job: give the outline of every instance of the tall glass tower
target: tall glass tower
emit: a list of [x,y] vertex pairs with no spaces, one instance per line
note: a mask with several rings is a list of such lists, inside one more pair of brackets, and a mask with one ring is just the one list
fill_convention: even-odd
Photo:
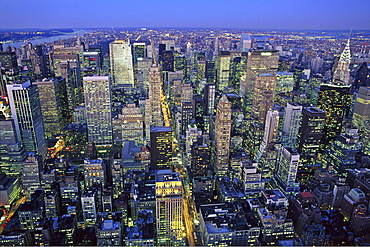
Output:
[[31,85],[30,80],[21,84],[15,84],[7,85],[7,89],[10,107],[14,121],[18,139],[22,141],[23,145],[28,152],[34,152],[39,155],[45,157],[47,153],[47,148],[45,140],[45,135],[42,116],[38,89],[36,85]]
[[120,87],[123,85],[130,85],[134,86],[134,80],[133,61],[131,47],[129,39],[124,40],[115,40],[109,44],[110,52],[110,59],[111,69],[113,77],[113,88]]
[[112,145],[112,124],[111,109],[110,80],[109,76],[96,76],[91,76],[83,77],[83,83],[85,100],[86,112],[86,116],[88,135],[88,141],[93,142],[97,145]]

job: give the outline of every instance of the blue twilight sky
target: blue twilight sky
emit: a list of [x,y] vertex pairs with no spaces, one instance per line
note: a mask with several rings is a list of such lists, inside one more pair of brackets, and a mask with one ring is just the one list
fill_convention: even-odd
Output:
[[81,27],[85,28],[108,27],[173,27],[218,28],[263,29],[339,29],[343,30],[350,29],[370,29],[370,0],[145,0],[88,0],[0,0],[0,28],[56,28]]

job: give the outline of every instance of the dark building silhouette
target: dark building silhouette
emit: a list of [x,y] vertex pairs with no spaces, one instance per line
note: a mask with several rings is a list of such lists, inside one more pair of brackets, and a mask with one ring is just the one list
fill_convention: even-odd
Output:
[[174,70],[174,54],[172,50],[167,50],[162,52],[162,71],[166,71],[173,72]]
[[354,81],[354,85],[353,85],[355,89],[359,89],[362,86],[369,86],[370,81],[369,81],[367,77],[369,72],[367,63],[365,62],[363,62],[358,68],[356,72]]
[[167,169],[171,168],[172,164],[172,145],[173,135],[171,127],[151,127],[150,132],[150,160],[151,164],[150,165],[151,169],[156,169],[154,170],[163,169]]
[[329,146],[329,144],[336,140],[341,131],[344,118],[348,116],[351,104],[352,98],[350,94],[350,86],[341,86],[325,84],[320,86],[320,88],[318,100],[317,107],[325,111],[326,112],[321,149],[324,150]]

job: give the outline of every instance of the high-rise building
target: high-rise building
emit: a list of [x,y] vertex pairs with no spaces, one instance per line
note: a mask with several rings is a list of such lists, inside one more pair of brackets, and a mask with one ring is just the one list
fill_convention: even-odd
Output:
[[273,107],[274,101],[273,103],[275,93],[276,83],[276,75],[270,74],[261,74],[256,77],[254,88],[253,99],[252,112],[252,116],[259,120],[260,123],[264,124],[266,116],[268,110]]
[[288,71],[280,72],[281,71],[277,72],[277,77],[276,92],[279,93],[288,93],[292,91],[293,91],[295,83],[294,80],[293,73],[291,72],[286,72]]
[[206,84],[204,88],[204,115],[208,116],[214,114],[215,100],[215,85],[213,84]]
[[7,120],[3,119],[0,119],[0,173],[4,173],[8,176],[12,176],[13,177],[17,176],[19,177],[22,171],[23,163],[27,155],[26,151],[22,145],[21,141],[17,137],[15,129],[14,120],[12,119]]
[[216,81],[217,89],[220,91],[224,91],[225,87],[227,87],[229,85],[230,63],[230,59],[231,59],[229,51],[218,51],[218,55],[216,63],[217,73],[217,83]]
[[102,69],[102,59],[101,48],[94,48],[97,50],[93,51],[94,50],[84,51],[82,54],[82,67],[85,68],[89,68],[95,70],[97,74],[101,74],[100,73]]
[[177,246],[184,245],[183,216],[183,189],[182,182],[178,173],[167,170],[159,170],[156,175],[156,179],[155,183],[156,189],[156,218],[157,240],[157,245],[164,246]]
[[144,135],[143,116],[140,107],[138,107],[134,104],[127,104],[126,106],[122,108],[122,113],[120,116],[121,123],[122,129],[122,143],[124,142],[131,141],[135,141],[135,142],[137,146],[143,145],[144,139]]
[[113,88],[120,87],[124,85],[129,85],[134,86],[134,82],[133,63],[131,47],[129,39],[124,40],[115,40],[109,44],[110,52],[110,61],[113,80],[112,84]]
[[279,111],[275,109],[269,109],[266,115],[265,131],[263,141],[266,145],[269,145],[271,143],[276,142],[277,134],[278,134],[279,120]]
[[106,183],[106,172],[104,168],[105,165],[102,159],[98,159],[94,160],[86,159],[84,162],[84,172],[85,184],[86,188],[88,188],[96,184],[104,186]]
[[283,127],[283,133],[287,139],[283,142],[288,146],[293,148],[297,148],[298,141],[298,137],[300,125],[302,114],[302,106],[299,104],[295,102],[288,102],[285,109],[285,113]]
[[350,70],[349,68],[351,60],[350,45],[350,39],[348,39],[347,43],[344,49],[341,54],[336,68],[334,72],[333,78],[333,82],[334,84],[345,85],[345,86],[350,85]]
[[14,204],[12,203],[16,202],[20,195],[21,190],[20,179],[16,177],[9,177],[5,175],[7,174],[1,173],[0,174],[0,206],[5,208],[9,208]]
[[359,129],[359,133],[361,138],[363,152],[368,155],[370,154],[370,87],[360,87],[354,106],[353,121],[354,125]]
[[150,126],[163,126],[163,116],[161,104],[161,100],[160,96],[162,91],[162,84],[161,75],[159,69],[157,65],[152,65],[149,74],[149,99],[146,101],[145,112],[146,134],[147,138],[150,136]]
[[339,135],[337,139],[333,142],[331,144],[327,150],[326,148],[323,158],[325,164],[327,169],[330,170],[333,168],[335,172],[341,176],[347,177],[347,170],[356,168],[356,157],[357,153],[361,150],[361,143],[359,142],[358,129],[354,128],[355,129],[347,129],[346,133]]
[[290,193],[299,192],[299,183],[296,182],[300,154],[298,153],[293,149],[289,147],[282,147],[280,159],[280,162],[278,163],[278,167],[277,171],[276,176],[278,182],[285,192],[286,193]]
[[15,123],[15,127],[18,139],[22,141],[23,145],[28,152],[34,152],[44,157],[45,157],[47,150],[41,109],[38,89],[36,85],[32,85],[29,81],[21,84],[17,84],[7,85],[8,96],[13,119]]
[[181,105],[181,135],[185,135],[188,128],[188,126],[191,122],[193,118],[192,117],[192,102],[182,102]]
[[370,82],[368,75],[369,74],[368,63],[364,62],[358,67],[358,68],[355,75],[354,84],[355,89],[359,89],[361,87],[368,87]]
[[111,107],[110,80],[109,76],[90,76],[86,77],[83,77],[83,81],[86,111],[86,116],[88,135],[88,141],[93,142],[97,145],[112,145],[112,126]]
[[242,47],[242,52],[248,52],[250,48],[251,50],[252,45],[252,41],[250,35],[250,33],[242,33],[241,37]]
[[142,87],[146,89],[148,89],[149,83],[149,72],[151,67],[153,63],[152,58],[140,58],[139,56],[137,63],[137,72],[136,79],[137,87]]
[[97,203],[97,192],[95,188],[91,189],[89,189],[84,191],[83,195],[81,197],[81,205],[83,218],[85,227],[95,227],[95,225],[97,218],[98,207]]
[[298,172],[298,176],[300,181],[306,179],[314,173],[313,169],[316,167],[313,166],[317,160],[317,156],[319,152],[320,144],[322,143],[323,131],[325,122],[325,118],[326,112],[316,107],[304,107],[302,111],[302,117],[301,124],[298,137],[298,150],[301,155],[301,159],[300,166]]
[[24,190],[24,194],[25,194],[27,200],[31,200],[31,195],[38,189],[41,187],[40,180],[40,175],[41,165],[39,160],[37,156],[36,157],[34,153],[29,153],[27,158],[25,162],[24,163],[22,171],[22,176],[21,178]]
[[226,95],[222,95],[221,99],[219,101],[217,108],[215,124],[215,146],[216,144],[215,152],[216,150],[215,159],[215,165],[214,169],[217,175],[222,176],[227,174],[229,165],[230,148],[231,128],[231,115],[232,111],[231,108],[231,104],[228,99]]
[[319,108],[326,112],[324,130],[323,129],[322,150],[326,149],[338,136],[341,133],[343,121],[348,115],[350,109],[352,98],[350,94],[350,86],[342,86],[323,84],[320,88],[317,106]]
[[246,74],[244,78],[240,83],[240,95],[243,96],[251,97],[254,91],[254,86],[257,76],[261,74],[270,73],[277,73],[279,57],[279,51],[254,50],[248,52],[248,57]]
[[166,50],[162,52],[162,71],[174,72],[174,52],[171,50]]
[[33,84],[37,85],[39,93],[41,110],[42,115],[44,124],[45,134],[46,138],[51,138],[61,132],[62,128],[66,126],[68,119],[68,105],[65,84],[64,80],[52,79],[49,80],[45,79],[42,81],[36,82]]
[[137,63],[139,58],[145,58],[147,57],[146,42],[136,41],[134,41],[133,46],[133,60],[135,65]]
[[150,165],[152,169],[168,169],[172,167],[172,153],[173,135],[171,127],[151,127],[150,132],[150,157],[151,163]]

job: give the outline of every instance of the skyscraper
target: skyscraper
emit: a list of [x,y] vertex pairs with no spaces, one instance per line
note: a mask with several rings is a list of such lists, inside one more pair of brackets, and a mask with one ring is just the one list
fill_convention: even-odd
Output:
[[369,155],[370,153],[370,87],[360,87],[357,98],[355,102],[354,107],[353,122],[358,129],[359,129],[359,133],[361,138],[362,146],[364,153]]
[[19,84],[7,85],[7,89],[13,120],[14,118],[16,132],[19,140],[22,140],[23,145],[28,152],[34,152],[44,157],[45,157],[47,150],[42,116],[38,89],[36,85],[31,85],[30,81]]
[[314,166],[317,160],[317,155],[319,152],[320,145],[322,141],[324,125],[325,123],[325,111],[322,110],[316,107],[304,107],[302,111],[302,117],[301,124],[298,137],[298,150],[301,155],[301,160],[298,172],[298,176],[300,180],[304,180],[314,173],[313,169],[315,168]]
[[333,82],[334,84],[345,85],[350,85],[350,69],[349,69],[351,57],[350,48],[350,39],[348,39],[347,43],[344,49],[341,54],[336,68],[334,72],[333,78]]
[[248,52],[248,57],[246,74],[244,79],[240,83],[240,95],[250,97],[254,90],[254,86],[257,75],[268,73],[276,73],[278,68],[279,55],[279,51],[254,50]]
[[27,155],[25,150],[21,142],[18,138],[15,129],[14,119],[4,120],[6,119],[0,119],[0,173],[4,173],[8,176],[12,176],[13,177],[17,176],[19,177],[22,171],[23,163]]
[[122,142],[133,141],[135,141],[136,145],[142,145],[144,141],[144,135],[143,116],[140,107],[138,107],[134,104],[127,104],[126,106],[122,108],[122,115],[120,115],[122,130]]
[[299,185],[300,184],[296,183],[296,178],[297,174],[300,155],[299,153],[298,153],[293,149],[289,147],[282,147],[281,154],[281,158],[279,164],[278,162],[278,167],[276,177],[278,181],[282,187],[284,191],[288,193],[291,192],[299,192]]
[[297,148],[298,140],[298,136],[300,125],[302,114],[302,106],[295,102],[288,102],[286,107],[285,109],[285,113],[283,127],[283,132],[286,138],[284,141],[288,146],[293,148]]
[[219,101],[217,108],[215,126],[215,144],[216,146],[215,165],[214,169],[217,175],[222,176],[227,174],[229,165],[230,148],[231,126],[231,112],[232,114],[231,105],[226,95],[222,95],[221,99]]
[[167,170],[159,170],[156,175],[156,180],[155,184],[156,188],[156,217],[157,239],[157,245],[162,246],[177,246],[184,245],[183,229],[183,191],[182,182],[178,173]]
[[109,44],[110,52],[110,61],[113,80],[112,84],[113,88],[120,87],[124,85],[129,85],[134,86],[133,60],[132,57],[131,47],[129,39],[124,40],[115,40]]
[[216,81],[217,88],[219,91],[223,91],[229,84],[230,64],[230,59],[231,59],[229,51],[218,51],[218,55],[216,63],[217,73],[217,83]]
[[24,194],[25,194],[27,200],[31,200],[31,195],[38,189],[41,187],[40,180],[40,175],[41,165],[38,158],[34,153],[30,152],[25,162],[24,163],[22,172],[22,176],[21,178],[24,190]]
[[151,169],[168,169],[172,167],[172,145],[173,135],[171,127],[151,127],[150,136],[150,151]]
[[273,101],[275,93],[276,85],[276,75],[270,74],[261,74],[256,77],[256,80],[254,88],[253,99],[252,112],[252,116],[259,120],[260,124],[264,124],[266,116],[268,110],[273,107],[274,102]]
[[252,45],[252,41],[249,33],[242,33],[241,37],[242,47],[242,52],[248,52]]
[[55,135],[61,132],[62,128],[66,126],[68,119],[68,105],[66,93],[65,82],[64,80],[53,79],[49,80],[45,79],[42,81],[36,82],[33,84],[37,85],[39,93],[41,110],[42,113],[46,137],[51,138]]
[[162,52],[162,71],[174,72],[174,52],[171,50],[166,50]]
[[162,84],[161,75],[158,66],[153,64],[150,70],[149,75],[149,98],[146,102],[145,111],[146,135],[148,139],[150,133],[150,126],[164,126],[163,119],[163,115],[161,105],[161,100],[160,96],[162,92]]
[[215,85],[213,84],[206,84],[204,88],[204,115],[208,116],[214,114],[215,98]]
[[112,145],[112,128],[111,119],[112,121],[111,112],[111,105],[110,84],[110,80],[109,76],[98,76],[93,76],[83,77],[83,82],[85,100],[86,112],[86,116],[88,135],[88,141],[93,142],[97,145]]
[[341,132],[343,121],[348,115],[350,109],[352,98],[349,92],[350,90],[350,86],[331,85],[327,84],[322,84],[320,88],[317,106],[319,108],[326,112],[325,120],[325,124],[323,132],[322,146],[322,150],[326,149],[338,136]]
[[275,109],[269,109],[266,115],[265,131],[263,141],[266,145],[268,145],[273,142],[276,142],[276,138],[278,133],[279,121],[279,111]]

